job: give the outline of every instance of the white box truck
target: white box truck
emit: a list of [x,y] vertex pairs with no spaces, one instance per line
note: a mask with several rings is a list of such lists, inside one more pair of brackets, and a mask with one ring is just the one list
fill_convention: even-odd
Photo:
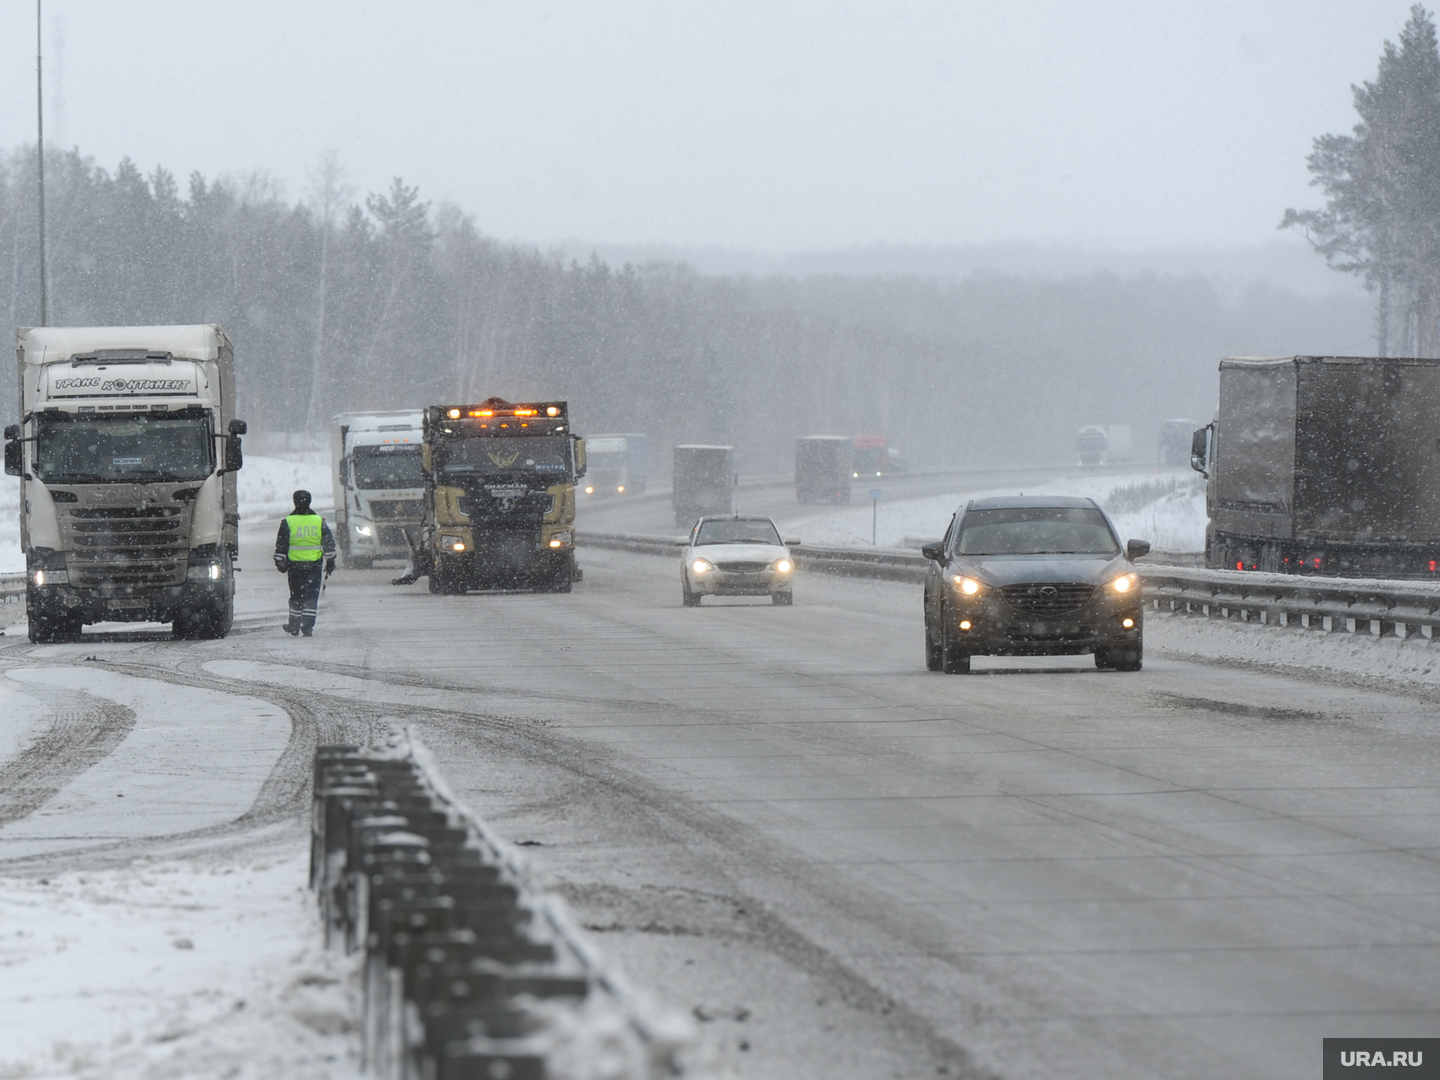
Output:
[[411,556],[405,533],[418,542],[422,523],[425,479],[422,461],[422,411],[414,410],[338,414],[332,422],[332,469],[337,545],[343,566],[361,569],[370,567],[376,559],[406,560]]
[[217,325],[20,329],[16,332],[21,422],[5,427],[4,471],[21,477],[20,526],[27,571],[27,614],[31,642],[78,639],[84,625],[107,621],[170,621],[175,637],[221,638],[231,630],[239,517],[236,486],[245,423],[235,418],[234,358],[231,342]]

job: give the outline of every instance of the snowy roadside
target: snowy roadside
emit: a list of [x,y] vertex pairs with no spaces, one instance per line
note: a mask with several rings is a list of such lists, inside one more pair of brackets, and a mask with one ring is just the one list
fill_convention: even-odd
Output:
[[143,860],[122,869],[55,873],[45,877],[0,878],[0,1018],[0,1078],[40,1077],[119,1078],[137,1077],[330,1078],[345,1080],[360,1075],[354,1026],[359,994],[355,960],[323,949],[313,898],[306,888],[307,856],[294,854],[297,837],[289,832],[264,856],[252,849],[230,861],[223,854],[172,860]]
[[[1138,477],[1134,474],[1097,474],[1025,485],[1024,495],[1086,496],[1096,499],[1111,515],[1124,538],[1147,539],[1159,550],[1189,552],[1203,550],[1206,519],[1203,482],[1190,470],[1157,470],[1154,476]],[[883,495],[875,507],[860,487],[855,487],[851,506],[817,509],[809,516],[791,519],[804,541],[818,545],[869,546],[872,538],[872,513],[876,543],[880,546],[901,547],[910,538],[939,538],[957,507],[969,498],[1021,494],[1015,487],[961,491],[944,495],[886,503]]]

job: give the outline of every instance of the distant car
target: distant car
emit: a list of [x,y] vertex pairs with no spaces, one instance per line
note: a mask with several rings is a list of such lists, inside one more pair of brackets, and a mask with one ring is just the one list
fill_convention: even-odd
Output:
[[1132,539],[1122,546],[1111,522],[1093,500],[1080,498],[1015,497],[973,500],[956,512],[944,539],[922,547],[928,562],[924,600],[926,667],[933,672],[968,673],[972,655],[1060,655],[1093,653],[1097,668],[1136,672],[1143,666],[1143,627],[1141,581],[1132,561],[1150,552],[1150,543]]
[[792,583],[794,562],[787,545],[798,546],[798,538],[783,541],[773,521],[767,517],[709,516],[699,518],[685,542],[681,571],[683,606],[699,606],[702,596],[770,596],[775,605],[790,605],[793,601]]

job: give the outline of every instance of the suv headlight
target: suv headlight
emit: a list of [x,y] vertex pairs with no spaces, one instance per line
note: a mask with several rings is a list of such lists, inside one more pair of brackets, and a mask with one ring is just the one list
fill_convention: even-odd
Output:
[[187,580],[194,581],[219,581],[222,575],[222,568],[220,563],[199,563],[190,565],[187,570]]
[[1109,582],[1107,587],[1113,592],[1119,594],[1125,594],[1135,591],[1138,586],[1138,573],[1130,572],[1116,578]]
[[976,596],[981,595],[988,589],[985,585],[976,579],[960,575],[953,575],[953,584],[957,591],[966,596]]

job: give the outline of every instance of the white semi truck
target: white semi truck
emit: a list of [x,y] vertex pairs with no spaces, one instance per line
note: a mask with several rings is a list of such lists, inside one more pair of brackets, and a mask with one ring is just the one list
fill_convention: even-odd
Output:
[[339,414],[334,419],[332,431],[332,455],[337,546],[345,566],[365,569],[378,559],[407,559],[411,555],[406,533],[418,541],[423,515],[425,479],[422,461],[422,411],[418,410]]
[[16,332],[21,422],[5,427],[4,471],[21,477],[20,524],[27,569],[27,615],[31,642],[75,640],[85,625],[106,621],[169,621],[176,637],[222,638],[231,630],[239,518],[235,474],[242,462],[241,438],[247,426],[235,417],[234,357],[231,342],[217,325],[20,329]]

